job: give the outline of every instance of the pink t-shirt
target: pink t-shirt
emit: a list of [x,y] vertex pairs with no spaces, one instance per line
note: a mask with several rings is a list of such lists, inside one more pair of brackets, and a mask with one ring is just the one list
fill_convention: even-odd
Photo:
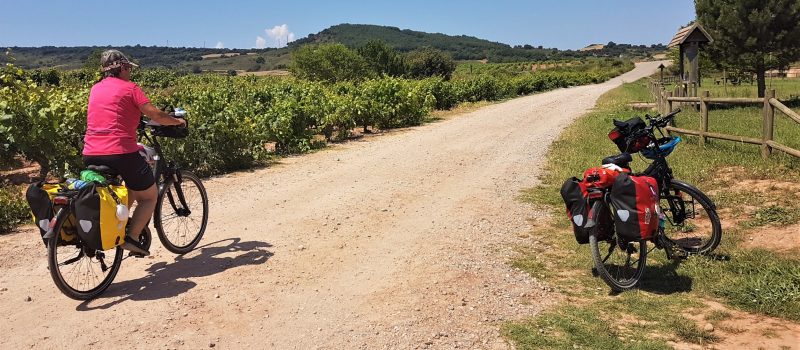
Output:
[[136,132],[141,117],[140,106],[150,102],[139,86],[132,82],[113,77],[107,77],[94,85],[90,91],[87,118],[87,130],[84,139],[83,155],[112,155],[138,152]]

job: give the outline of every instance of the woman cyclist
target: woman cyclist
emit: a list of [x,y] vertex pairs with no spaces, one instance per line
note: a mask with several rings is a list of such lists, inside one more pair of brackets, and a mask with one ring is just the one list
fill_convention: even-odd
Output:
[[157,198],[156,182],[151,169],[142,156],[138,153],[137,138],[137,129],[142,113],[161,125],[186,125],[184,120],[175,118],[153,106],[138,85],[130,81],[132,68],[137,66],[118,50],[107,50],[101,54],[101,68],[103,76],[90,90],[87,118],[87,129],[84,139],[83,160],[86,165],[104,165],[118,171],[129,191],[129,205],[137,202],[122,248],[139,255],[149,255],[148,251],[140,244],[140,236],[154,211]]

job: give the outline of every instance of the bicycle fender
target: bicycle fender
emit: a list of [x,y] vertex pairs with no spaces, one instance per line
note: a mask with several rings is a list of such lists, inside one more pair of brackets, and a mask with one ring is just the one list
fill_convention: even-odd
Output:
[[703,192],[697,188],[695,186],[685,182],[678,180],[674,179],[670,182],[677,183],[690,189],[696,192],[703,200],[707,201],[710,205],[712,210],[716,210],[716,204]]
[[587,228],[591,228],[597,225],[599,212],[601,211],[602,201],[600,200],[596,200],[592,205],[589,212],[589,217],[587,222],[585,226],[583,227]]
[[[55,216],[55,222],[60,222],[65,219],[69,212],[68,210],[65,210],[65,208],[61,208]],[[57,225],[51,225],[53,226],[49,227],[47,231],[43,237],[43,239],[48,240],[55,236],[55,230],[54,230]]]

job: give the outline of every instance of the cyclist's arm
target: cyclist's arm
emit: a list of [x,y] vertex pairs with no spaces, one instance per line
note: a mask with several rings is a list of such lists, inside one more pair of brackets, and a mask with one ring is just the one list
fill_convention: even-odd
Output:
[[141,112],[145,115],[150,118],[154,121],[162,125],[168,126],[173,125],[185,125],[185,120],[177,118],[172,117],[167,113],[157,108],[150,103],[145,103],[139,107]]

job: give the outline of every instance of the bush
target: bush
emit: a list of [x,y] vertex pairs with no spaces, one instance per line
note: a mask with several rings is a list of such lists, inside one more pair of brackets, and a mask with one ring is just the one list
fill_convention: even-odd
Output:
[[18,225],[31,218],[28,206],[21,194],[21,189],[18,187],[0,187],[0,233],[6,233]]
[[435,109],[442,110],[448,110],[456,106],[458,103],[463,101],[457,92],[456,88],[452,82],[446,81],[439,77],[440,78],[431,78],[426,81],[426,85],[429,93],[435,98]]
[[441,51],[431,48],[426,48],[409,52],[406,56],[407,71],[409,76],[413,78],[424,78],[437,76],[449,81],[452,75],[455,70],[456,66],[455,62],[451,56]]
[[375,76],[393,76],[397,77],[405,74],[405,63],[402,56],[393,48],[384,42],[379,40],[371,40],[357,49],[358,54],[363,57],[369,69],[373,72]]
[[291,72],[298,78],[334,83],[342,81],[360,81],[372,76],[370,71],[364,58],[354,51],[349,49],[343,45],[338,44],[306,45],[301,47],[292,53],[292,64],[290,68]]

